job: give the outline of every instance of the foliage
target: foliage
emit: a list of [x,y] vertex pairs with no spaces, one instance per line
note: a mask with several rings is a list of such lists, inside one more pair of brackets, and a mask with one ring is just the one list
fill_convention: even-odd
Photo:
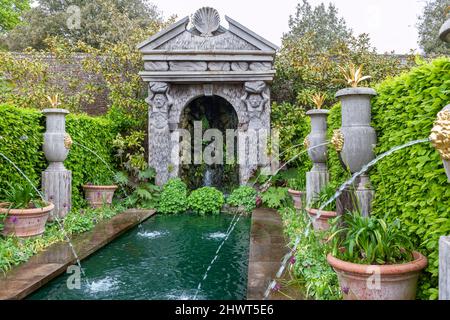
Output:
[[327,51],[335,43],[341,41],[345,41],[352,35],[352,31],[348,28],[344,19],[339,17],[337,8],[331,3],[329,5],[327,9],[323,3],[313,8],[307,0],[303,0],[301,3],[297,4],[295,16],[290,16],[289,23],[290,32],[284,37],[291,39],[296,40],[308,35],[312,35],[318,51]]
[[29,9],[30,5],[30,0],[0,0],[0,33],[13,29],[17,25],[21,22],[20,17],[23,12]]
[[131,178],[124,172],[118,172],[115,176],[115,180],[121,187],[120,191],[125,199],[123,200],[123,204],[128,207],[139,208],[153,209],[158,207],[161,188],[155,185],[155,180],[156,173],[154,169],[146,166],[146,169],[139,171],[136,177]]
[[306,189],[306,176],[302,174],[301,174],[297,176],[297,177],[289,179],[287,185],[290,189],[298,191],[305,191]]
[[311,100],[313,103],[316,109],[320,110],[324,104],[326,99],[326,95],[322,93],[319,92],[312,95]]
[[184,213],[188,208],[188,200],[187,202],[188,195],[188,191],[186,185],[181,179],[177,178],[175,179],[170,179],[164,186],[162,191],[160,200],[158,208],[158,212],[164,214],[173,214]]
[[[293,167],[297,166],[302,167],[309,165],[313,166],[307,154],[304,150],[303,141],[310,131],[310,119],[305,114],[304,109],[297,105],[286,103],[279,104],[277,103],[272,103],[271,119],[272,129],[278,131],[280,140],[279,144],[280,154],[280,161],[286,162],[297,156],[289,165]],[[302,170],[305,174],[310,169]],[[300,152],[304,152],[303,154],[299,156]]]
[[329,244],[323,242],[321,238],[314,232],[304,233],[309,226],[310,221],[306,213],[300,214],[293,207],[284,207],[279,211],[283,221],[285,235],[286,233],[292,246],[299,235],[301,238],[300,243],[295,254],[295,260],[291,259],[289,269],[293,274],[294,278],[305,288],[304,292],[307,298],[318,300],[334,300],[341,299],[341,292],[336,274],[325,258],[330,251]]
[[268,190],[262,193],[261,198],[263,202],[263,204],[270,208],[274,209],[278,209],[282,207],[289,198],[288,195],[287,190],[289,189],[282,187],[270,187]]
[[[78,0],[59,1],[55,0],[38,0],[37,5],[23,15],[23,22],[8,33],[5,41],[10,51],[18,51],[30,47],[37,49],[46,49],[45,39],[51,36],[60,36],[66,38],[71,44],[81,41],[98,48],[105,42],[116,43],[125,41],[132,36],[136,29],[146,29],[162,22],[162,15],[155,6],[145,1],[139,0],[124,1],[116,0],[94,0],[90,1]],[[77,24],[79,16],[79,27]]]
[[[438,242],[440,236],[450,234],[450,192],[440,156],[428,142],[397,152],[377,164],[377,168],[370,172],[370,177],[376,192],[373,207],[375,216],[382,217],[389,211],[388,224],[398,218],[406,230],[416,249],[427,256],[430,264],[421,277],[418,298],[437,299],[438,275]],[[379,154],[387,151],[393,147],[409,141],[428,137],[437,114],[445,105],[450,104],[450,59],[442,58],[429,63],[424,64],[401,76],[384,82],[377,87],[378,96],[373,99],[373,125],[377,132],[378,138],[376,153]]]
[[[64,233],[56,222],[51,223],[47,223],[45,232],[42,236],[23,239],[12,236],[4,237],[0,237],[0,271],[6,272],[15,266],[27,261],[30,257],[42,251],[51,245],[66,240]],[[117,206],[112,208],[92,209],[83,210],[79,212],[72,210],[64,220],[64,229],[66,234],[70,235],[77,234],[90,230],[99,222],[105,219],[109,219],[115,215],[123,211],[123,207]]]
[[[352,63],[356,65],[364,65],[366,72],[372,76],[372,82],[377,83],[391,76],[395,76],[410,68],[414,63],[413,59],[406,59],[390,54],[378,54],[371,44],[367,34],[362,34],[358,36],[350,36],[341,41],[330,41],[330,47],[323,51],[319,42],[318,44],[313,34],[306,34],[302,37],[293,39],[289,37],[285,37],[282,42],[282,46],[275,62],[276,75],[274,80],[272,93],[273,99],[278,103],[287,102],[297,105],[306,110],[311,109],[310,95],[319,92],[325,93],[329,105],[336,102],[335,93],[347,85],[340,80],[341,76],[338,66]],[[331,34],[327,39],[335,39],[334,30],[330,29]]]
[[369,217],[362,216],[358,211],[354,213],[345,213],[342,218],[336,218],[331,231],[332,235],[329,239],[333,244],[332,255],[338,258],[348,262],[360,264],[375,265],[400,264],[412,261],[413,259],[412,253],[413,249],[412,243],[401,227],[398,219],[388,223],[383,219],[377,218],[373,216]]
[[[330,184],[326,185],[328,186],[323,187],[323,189],[318,193],[320,194],[315,195],[314,199],[311,204],[309,204],[310,207],[315,209],[319,209],[320,208],[325,204],[333,197],[336,192],[336,190],[334,186]],[[322,209],[326,211],[336,211],[336,204],[333,200],[333,202],[323,208]]]
[[438,38],[439,30],[446,20],[446,17],[448,17],[450,4],[448,0],[427,0],[426,4],[417,25],[419,36],[419,44],[426,54],[434,54],[439,55],[441,54],[450,55],[450,44],[442,41]]
[[255,189],[251,187],[247,186],[242,186],[236,189],[235,189],[227,199],[227,203],[232,206],[238,207],[241,206],[245,207],[246,211],[249,213],[253,211],[256,207],[256,199],[257,193]]
[[9,190],[6,191],[6,195],[5,202],[9,203],[9,209],[19,209],[40,208],[46,205],[39,197],[33,187],[29,182],[25,181],[21,183],[11,184],[13,183],[7,182],[8,187],[9,185]]
[[[100,177],[112,177],[115,167],[112,155],[112,141],[117,134],[111,121],[103,117],[91,117],[84,115],[77,115],[69,114],[66,119],[66,129],[74,141],[65,164],[68,169],[72,171],[72,198],[74,206],[79,207],[83,202],[83,192],[81,186]],[[35,186],[40,186],[41,173],[47,165],[42,149],[44,126],[44,117],[41,112],[31,109],[26,109],[5,105],[0,105],[0,148],[0,152],[10,159],[28,176]],[[0,184],[4,186],[6,181],[21,182],[25,179],[13,168],[11,164],[0,156]],[[0,199],[5,198],[5,189],[0,187]],[[91,152],[95,152],[98,156]]]
[[188,198],[188,206],[190,210],[201,215],[212,214],[219,214],[225,202],[223,194],[215,188],[211,187],[205,187],[192,191]]

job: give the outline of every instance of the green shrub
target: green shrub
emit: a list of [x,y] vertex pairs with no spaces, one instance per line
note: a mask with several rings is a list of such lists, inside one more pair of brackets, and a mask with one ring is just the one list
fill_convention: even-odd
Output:
[[262,194],[261,199],[262,197],[263,204],[270,208],[274,209],[278,209],[285,205],[288,198],[287,188],[279,187],[270,187],[268,190],[263,193]]
[[169,180],[163,188],[160,199],[158,210],[159,213],[166,214],[176,214],[185,212],[188,208],[188,193],[186,185],[181,179],[178,178]]
[[337,275],[327,261],[326,256],[331,250],[330,246],[322,241],[321,236],[311,230],[306,236],[305,232],[308,227],[310,220],[306,213],[299,214],[298,211],[291,207],[283,207],[280,211],[284,226],[284,231],[290,240],[292,247],[299,235],[302,238],[295,254],[295,260],[290,260],[289,268],[293,274],[295,281],[299,283],[304,289],[304,293],[308,299],[323,300],[335,300],[341,298],[341,293]]
[[246,211],[250,213],[251,212],[256,208],[256,200],[257,192],[252,187],[246,186],[241,186],[233,191],[231,195],[227,198],[227,203],[232,206],[238,207],[241,206],[245,207]]
[[201,215],[212,214],[219,214],[221,211],[221,209],[225,202],[223,194],[215,188],[211,187],[204,187],[199,189],[195,190],[189,195],[188,200],[188,205],[190,210]]

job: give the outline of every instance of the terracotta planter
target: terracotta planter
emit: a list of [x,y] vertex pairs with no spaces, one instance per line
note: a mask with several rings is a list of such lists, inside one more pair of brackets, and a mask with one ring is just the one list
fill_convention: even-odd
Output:
[[[313,221],[313,226],[315,231],[325,231],[329,229],[330,228],[329,221],[329,220],[334,218],[337,217],[337,213],[333,211],[321,211],[320,213],[320,217],[316,220]],[[319,210],[317,209],[313,209],[307,208],[306,210],[311,217],[314,218],[318,215]]]
[[89,204],[93,208],[100,208],[104,206],[111,206],[115,190],[118,188],[116,185],[105,186],[89,185],[82,185],[85,193],[85,198]]
[[299,210],[303,209],[302,208],[302,199],[304,196],[305,192],[301,191],[297,191],[292,189],[289,189],[288,192],[292,198],[294,203],[294,207]]
[[49,213],[54,209],[54,205],[50,203],[45,207],[41,208],[25,209],[8,209],[10,203],[0,203],[0,214],[7,215],[4,224],[3,235],[14,235],[18,237],[28,237],[40,235],[45,231],[45,225],[49,217]]
[[336,258],[329,254],[327,257],[328,262],[333,268],[337,274],[343,294],[344,300],[414,300],[416,296],[417,283],[420,272],[427,267],[427,258],[418,252],[414,252],[414,261],[405,264],[387,265],[365,265],[346,262]]

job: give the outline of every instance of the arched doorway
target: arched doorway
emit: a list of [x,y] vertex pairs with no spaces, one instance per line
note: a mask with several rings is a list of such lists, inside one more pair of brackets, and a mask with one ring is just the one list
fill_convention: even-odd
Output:
[[[239,184],[239,167],[237,163],[237,137],[235,136],[230,139],[230,130],[236,131],[238,127],[238,116],[233,106],[225,99],[219,96],[202,96],[193,100],[183,109],[180,119],[179,128],[187,130],[190,134],[191,140],[190,139],[191,164],[182,164],[180,168],[180,176],[187,184],[190,189],[195,189],[204,186],[212,186],[226,192],[230,190],[235,186]],[[195,157],[193,153],[197,151],[200,145],[202,158],[200,163],[194,161]],[[227,151],[232,150],[234,162],[227,160]],[[206,159],[211,154],[217,159],[212,163]],[[195,146],[195,138],[203,140]],[[218,134],[222,137],[215,138]],[[217,162],[218,158],[222,161]]]

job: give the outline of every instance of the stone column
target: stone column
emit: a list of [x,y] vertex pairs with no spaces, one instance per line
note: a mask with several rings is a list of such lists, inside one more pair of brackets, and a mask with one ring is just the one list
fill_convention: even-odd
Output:
[[67,157],[72,143],[70,136],[65,131],[65,116],[69,113],[66,109],[46,109],[42,111],[46,117],[46,131],[44,134],[44,141],[43,148],[46,159],[49,161],[49,166],[42,174],[42,189],[45,196],[46,200],[52,202],[55,207],[50,214],[49,218],[50,222],[56,218],[63,218],[67,215],[71,208],[71,191],[72,173],[64,167],[64,161]]
[[170,134],[168,118],[169,110],[173,103],[173,100],[169,94],[170,88],[169,84],[162,82],[149,82],[149,96],[146,101],[150,104],[149,113],[149,163],[150,167],[154,168],[156,172],[156,176],[155,181],[157,185],[164,185],[169,179],[169,170],[171,151]]
[[[320,192],[329,182],[329,174],[326,162],[327,160],[327,145],[308,150],[308,154],[313,163],[312,170],[306,174],[306,182],[307,204],[308,206],[316,198]],[[327,117],[330,111],[326,110],[311,110],[306,113],[311,119],[311,132],[307,137],[305,141],[306,147],[309,148],[317,146],[326,142],[327,126]]]
[[240,125],[239,134],[239,151],[240,181],[241,184],[246,184],[252,175],[257,171],[258,167],[267,165],[267,157],[265,156],[266,148],[266,143],[270,132],[267,131],[261,119],[262,114],[266,111],[267,105],[270,99],[266,92],[267,88],[265,81],[254,81],[244,83],[245,94],[241,99],[244,105],[247,121],[244,125]]
[[441,237],[439,243],[439,300],[450,300],[450,237]]
[[[375,90],[368,88],[347,88],[337,92],[336,97],[341,100],[342,121],[341,134],[342,132],[344,142],[341,154],[343,165],[353,174],[361,170],[362,167],[374,159],[375,155],[373,150],[376,144],[376,135],[375,131],[371,126],[371,98],[376,94]],[[368,216],[371,211],[371,205],[374,194],[368,175],[361,175],[359,184],[356,189],[356,197],[360,211],[364,216]]]

